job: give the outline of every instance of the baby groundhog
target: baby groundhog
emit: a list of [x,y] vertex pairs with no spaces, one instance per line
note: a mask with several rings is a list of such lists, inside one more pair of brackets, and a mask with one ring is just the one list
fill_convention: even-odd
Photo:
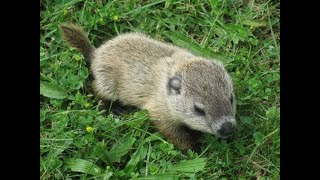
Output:
[[127,33],[119,35],[105,42],[99,47],[95,49],[91,44],[87,36],[80,27],[70,24],[64,24],[60,26],[64,40],[70,45],[78,49],[84,56],[90,65],[90,69],[94,79],[92,84],[94,93],[98,98],[111,101],[118,100],[124,105],[128,105],[148,110],[150,117],[160,132],[182,150],[192,149],[196,149],[194,137],[188,129],[209,133],[222,138],[227,138],[231,136],[236,126],[235,114],[236,110],[232,81],[222,64],[212,59],[208,59],[197,56],[184,49],[162,42],[155,40],[144,34],[140,33]]

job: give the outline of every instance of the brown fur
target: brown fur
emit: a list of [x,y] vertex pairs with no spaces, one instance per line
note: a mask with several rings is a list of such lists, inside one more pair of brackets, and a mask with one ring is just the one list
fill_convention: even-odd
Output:
[[88,61],[92,56],[92,52],[94,49],[91,45],[86,34],[81,28],[76,26],[72,24],[65,24],[60,26],[61,31],[65,33],[62,33],[63,37],[67,43],[69,43],[70,46],[74,47],[80,51]]
[[[90,68],[94,77],[93,86],[96,95],[101,98],[111,100],[118,100],[125,105],[129,105],[148,110],[151,118],[159,131],[181,149],[189,149],[195,146],[193,138],[184,128],[186,126],[194,130],[215,134],[222,137],[221,132],[219,135],[219,130],[224,122],[231,122],[235,126],[235,103],[230,100],[231,96],[234,96],[232,83],[231,79],[221,63],[214,60],[210,60],[194,55],[186,50],[166,43],[155,40],[141,33],[132,33],[122,34],[104,43],[96,49],[91,46],[83,31],[78,27],[70,24],[61,26],[63,36],[70,45],[80,50],[88,59],[90,63]],[[202,111],[195,111],[196,107]],[[174,79],[172,85],[170,79]]]

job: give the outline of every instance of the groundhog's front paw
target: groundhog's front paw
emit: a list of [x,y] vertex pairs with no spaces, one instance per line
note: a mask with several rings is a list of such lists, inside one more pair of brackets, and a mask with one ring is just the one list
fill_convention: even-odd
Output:
[[196,145],[194,145],[190,148],[184,149],[183,148],[182,153],[185,155],[189,154],[187,152],[189,149],[197,153],[198,154],[200,154],[201,150],[200,146]]
[[194,145],[192,148],[193,151],[199,154],[201,151],[201,149],[199,145]]

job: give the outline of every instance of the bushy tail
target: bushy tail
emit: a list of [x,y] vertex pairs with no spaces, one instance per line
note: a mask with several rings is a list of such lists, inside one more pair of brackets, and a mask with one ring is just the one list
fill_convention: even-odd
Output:
[[86,33],[79,27],[73,24],[69,23],[70,24],[62,24],[60,25],[60,29],[62,33],[63,39],[71,46],[77,49],[84,55],[85,59],[89,62],[93,55],[92,54],[94,48],[91,44],[88,38]]

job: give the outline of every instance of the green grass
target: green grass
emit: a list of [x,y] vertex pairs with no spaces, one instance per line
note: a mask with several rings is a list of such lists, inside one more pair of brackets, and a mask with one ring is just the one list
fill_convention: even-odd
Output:
[[[40,179],[209,179],[280,179],[280,78],[279,74],[280,64],[280,49],[279,1],[249,0],[212,0],[202,1],[198,0],[188,1],[176,0],[143,1],[131,0],[108,1],[98,0],[93,1],[73,0],[41,0],[40,7],[40,39],[40,83],[41,87],[40,98]],[[89,71],[81,54],[63,43],[58,27],[59,23],[73,22],[82,26],[89,34],[90,41],[96,46],[119,33],[131,31],[142,31],[157,39],[169,42],[189,49],[196,54],[222,60],[234,81],[237,100],[237,114],[238,126],[235,139],[228,143],[206,133],[200,141],[202,153],[197,154],[189,150],[186,155],[177,149],[153,127],[145,111],[132,111],[120,117],[113,116],[108,109],[103,109],[98,101],[93,96],[90,88]]]

